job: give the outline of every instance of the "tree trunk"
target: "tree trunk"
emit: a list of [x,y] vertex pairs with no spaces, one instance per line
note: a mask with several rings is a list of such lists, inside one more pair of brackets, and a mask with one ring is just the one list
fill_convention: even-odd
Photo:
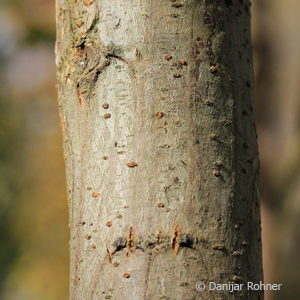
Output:
[[[257,182],[259,166],[253,110],[253,84],[249,4],[249,0],[186,0],[178,2],[163,0],[78,1],[74,0],[57,0],[57,54],[59,104],[64,141],[71,231],[70,299],[262,299],[264,293],[244,290],[237,292],[208,290],[209,281],[219,283],[257,281],[262,280],[260,226],[260,211],[257,193]],[[195,284],[200,281],[206,283],[206,290],[196,291]]]

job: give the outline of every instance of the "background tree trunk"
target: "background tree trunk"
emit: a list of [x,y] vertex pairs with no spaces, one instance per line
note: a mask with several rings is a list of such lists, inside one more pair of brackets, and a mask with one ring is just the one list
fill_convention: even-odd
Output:
[[208,1],[188,0],[179,2],[155,0],[85,1],[57,0],[57,55],[59,103],[64,142],[70,215],[71,240],[70,299],[263,299],[263,293],[243,291],[238,293],[204,291],[199,293],[195,288],[196,281],[224,283],[262,280],[260,225],[260,212],[257,194],[258,158],[253,110],[253,86],[249,1],[244,0]]

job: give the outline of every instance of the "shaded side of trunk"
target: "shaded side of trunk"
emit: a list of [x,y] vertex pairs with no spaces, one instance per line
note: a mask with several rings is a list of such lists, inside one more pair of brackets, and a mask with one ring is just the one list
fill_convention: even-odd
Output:
[[194,286],[198,281],[219,283],[257,281],[262,280],[260,226],[260,212],[257,194],[258,158],[253,110],[253,88],[249,17],[249,1],[208,1],[188,0],[179,2],[155,0],[83,1],[57,0],[57,55],[59,103],[64,141],[70,215],[71,240],[70,299],[205,299],[211,298],[250,299],[263,299],[262,293],[244,290],[238,293],[223,291],[197,291]]

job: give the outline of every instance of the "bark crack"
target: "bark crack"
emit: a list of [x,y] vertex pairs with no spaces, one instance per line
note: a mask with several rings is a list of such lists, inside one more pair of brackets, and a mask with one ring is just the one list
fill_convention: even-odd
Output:
[[177,255],[179,248],[179,242],[180,230],[178,224],[175,227],[174,231],[174,235],[172,239],[172,246],[173,252],[176,256]]
[[131,225],[130,228],[128,238],[127,244],[129,252],[128,251],[127,256],[129,253],[130,252],[134,252],[134,237],[133,228]]

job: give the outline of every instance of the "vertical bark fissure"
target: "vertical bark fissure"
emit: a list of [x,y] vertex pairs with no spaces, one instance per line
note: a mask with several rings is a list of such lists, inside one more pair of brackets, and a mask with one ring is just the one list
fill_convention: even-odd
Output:
[[147,298],[148,286],[149,277],[151,264],[151,254],[148,254],[148,259],[146,269],[145,279],[144,288],[144,300],[145,300],[149,299]]

